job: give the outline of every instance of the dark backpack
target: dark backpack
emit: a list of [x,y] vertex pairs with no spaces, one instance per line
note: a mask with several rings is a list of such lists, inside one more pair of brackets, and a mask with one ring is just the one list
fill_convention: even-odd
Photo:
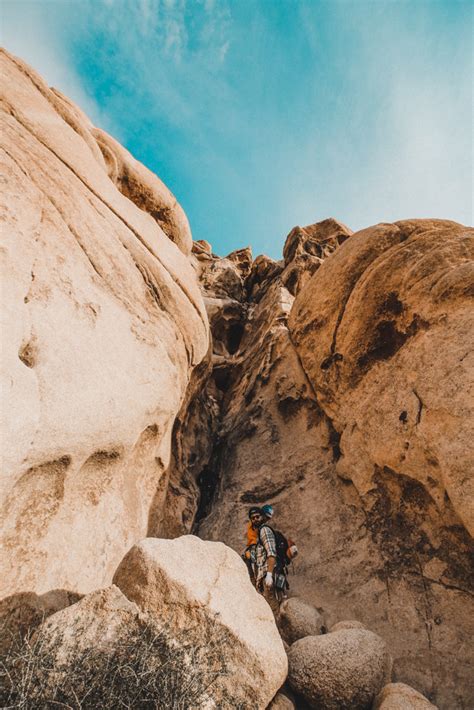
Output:
[[[273,532],[275,539],[277,553],[276,562],[276,566],[279,571],[285,571],[286,567],[288,566],[290,561],[288,555],[289,543],[287,539],[284,534],[277,530],[275,530],[269,525],[265,523],[262,527],[267,527]],[[260,527],[258,539],[261,544],[260,534]]]

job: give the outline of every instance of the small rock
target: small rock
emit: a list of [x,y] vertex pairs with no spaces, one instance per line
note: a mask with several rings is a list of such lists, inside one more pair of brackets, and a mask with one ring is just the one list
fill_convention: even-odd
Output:
[[285,694],[279,691],[268,707],[268,710],[295,710],[295,706],[291,699]]
[[372,702],[381,689],[391,678],[392,661],[384,641],[377,635],[367,630],[359,629],[347,629],[320,636],[311,636],[296,641],[291,647],[288,655],[289,663],[289,671],[288,680],[291,687],[307,701],[310,707],[320,710],[365,710]]
[[333,625],[330,629],[330,633],[346,629],[365,629],[366,627],[360,622],[356,620],[343,620]]
[[323,618],[314,607],[298,597],[293,597],[284,601],[280,607],[280,612],[279,625],[282,636],[290,645],[299,639],[309,636],[315,636],[320,634],[324,625]]
[[193,242],[192,251],[196,254],[205,254],[211,256],[212,254],[212,248],[210,243],[205,240],[198,240]]
[[437,706],[431,704],[427,698],[411,687],[403,683],[388,683],[382,690],[378,696],[374,705],[374,710],[437,710]]

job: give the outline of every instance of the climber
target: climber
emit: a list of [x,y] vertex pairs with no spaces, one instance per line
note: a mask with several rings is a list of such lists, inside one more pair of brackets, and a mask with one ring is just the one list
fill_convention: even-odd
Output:
[[276,562],[277,552],[275,535],[272,529],[266,524],[268,509],[265,512],[262,508],[254,507],[249,510],[249,518],[252,531],[248,530],[248,541],[252,539],[252,544],[250,547],[250,557],[256,589],[267,597],[273,588],[273,573]]
[[255,585],[255,581],[253,573],[251,557],[252,559],[252,550],[258,541],[258,528],[254,527],[250,519],[251,515],[257,513],[263,513],[265,523],[273,517],[273,507],[270,505],[265,505],[261,508],[255,507],[250,508],[249,513],[249,520],[246,531],[246,548],[242,554],[242,558],[245,562],[247,566],[252,583]]
[[[247,531],[247,547],[244,553],[252,582],[259,591],[263,591],[262,582],[266,589],[273,589],[273,595],[279,602],[287,597],[287,592],[290,586],[288,582],[288,567],[298,553],[298,549],[293,541],[288,539],[280,531],[273,528],[269,524],[273,517],[273,507],[267,504],[259,508],[250,508],[249,513],[250,522]],[[265,577],[260,573],[258,561],[260,556],[269,556],[265,543],[268,542],[267,537],[273,543],[276,551],[274,564],[268,564],[268,570],[271,574],[271,579],[266,572]]]
[[270,505],[265,505],[261,508],[255,507],[250,508],[248,515],[249,515],[249,520],[246,532],[247,540],[247,545],[246,549],[244,553],[247,558],[250,558],[250,554],[246,554],[252,546],[256,545],[258,541],[258,528],[254,527],[250,519],[253,514],[258,513],[262,514],[265,522],[269,521],[273,515],[273,507]]
[[246,563],[251,581],[255,585],[254,566],[253,561],[255,557],[254,553],[255,551],[255,547],[258,541],[258,527],[254,526],[252,520],[252,516],[259,515],[261,514],[261,508],[257,507],[251,507],[248,513],[249,520],[246,532],[246,547],[242,555],[242,559]]

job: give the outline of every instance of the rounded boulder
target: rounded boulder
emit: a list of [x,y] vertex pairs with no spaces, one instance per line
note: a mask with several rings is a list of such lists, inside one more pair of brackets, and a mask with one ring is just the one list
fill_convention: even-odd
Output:
[[324,620],[316,608],[296,596],[284,601],[280,607],[279,626],[283,639],[289,643],[290,645],[299,639],[309,636],[316,636],[321,634],[324,624]]
[[427,698],[413,688],[403,683],[390,683],[384,687],[378,696],[374,705],[374,710],[437,710],[437,707],[430,702]]
[[295,710],[295,705],[291,699],[287,695],[282,692],[278,692],[277,694],[269,706],[268,710]]
[[362,629],[347,629],[321,636],[310,636],[296,641],[291,647],[288,655],[289,665],[288,679],[291,687],[306,700],[310,707],[320,710],[362,710],[369,707],[384,685],[390,682],[392,662],[385,643],[380,637],[370,631]]

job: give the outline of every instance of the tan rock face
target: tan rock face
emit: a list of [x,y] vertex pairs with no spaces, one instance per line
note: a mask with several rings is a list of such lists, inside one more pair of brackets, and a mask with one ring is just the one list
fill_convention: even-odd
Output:
[[110,138],[94,130],[82,113],[21,62],[1,53],[3,102],[2,122],[4,186],[2,220],[2,283],[4,287],[2,432],[4,436],[2,471],[3,530],[2,595],[29,592],[41,594],[56,589],[85,592],[109,581],[124,552],[147,531],[149,510],[170,457],[171,431],[193,368],[204,358],[208,348],[207,318],[193,269],[185,254],[190,248],[189,226],[168,190]]
[[190,227],[186,215],[174,196],[158,177],[138,161],[113,138],[100,129],[93,128],[92,132],[103,155],[109,176],[121,193],[153,218],[159,225],[163,231],[178,247],[185,254],[190,254],[193,245]]
[[286,679],[287,657],[269,606],[251,585],[245,565],[237,554],[221,543],[205,542],[194,536],[184,536],[173,540],[147,539],[134,546],[121,563],[114,577],[114,582],[129,599],[137,604],[141,611],[157,619],[166,620],[170,633],[186,632],[196,646],[201,645],[203,639],[220,631],[220,654],[225,658],[228,672],[217,679],[211,693],[217,707],[237,707],[242,703],[244,707],[265,708]]
[[283,251],[284,263],[285,267],[282,276],[283,283],[293,295],[297,294],[309,280],[312,275],[318,270],[323,261],[339,247],[352,233],[350,229],[333,218],[329,218],[318,223],[304,227],[297,226],[291,231],[286,240]]
[[251,301],[258,302],[265,293],[269,286],[276,277],[280,275],[283,269],[283,262],[277,262],[270,258],[264,255],[258,255],[254,261],[246,281],[247,291]]
[[304,367],[317,393],[318,399],[341,436],[340,445],[342,456],[338,464],[339,473],[353,481],[361,495],[375,487],[377,472],[388,468],[420,483],[441,511],[445,508],[445,493],[464,525],[472,533],[474,529],[474,455],[472,421],[472,362],[474,322],[471,298],[474,287],[474,231],[451,222],[421,220],[376,226],[355,235],[325,263],[298,297],[290,319],[290,328]]

